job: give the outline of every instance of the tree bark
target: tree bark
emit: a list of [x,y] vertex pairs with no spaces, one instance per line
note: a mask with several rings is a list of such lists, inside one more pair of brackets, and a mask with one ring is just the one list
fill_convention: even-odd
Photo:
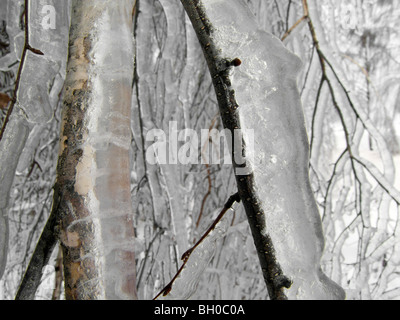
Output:
[[133,0],[111,1],[81,1],[73,0],[72,7],[68,61],[63,105],[59,157],[57,168],[56,188],[60,202],[58,211],[59,227],[59,235],[63,252],[66,299],[136,299],[136,292],[134,242],[130,189],[130,168],[129,153],[131,140],[130,117],[133,71],[133,51],[132,20]]

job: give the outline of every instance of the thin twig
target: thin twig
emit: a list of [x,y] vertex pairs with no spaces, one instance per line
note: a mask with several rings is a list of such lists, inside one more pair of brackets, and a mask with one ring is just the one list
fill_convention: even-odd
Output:
[[281,41],[284,41],[298,25],[308,17],[306,16],[302,16],[286,33],[282,36]]
[[[352,146],[350,136],[343,113],[336,99],[334,90],[330,80],[327,73],[326,67],[327,63],[331,70],[335,73],[333,68],[331,64],[327,60],[320,47],[319,43],[313,23],[309,15],[309,10],[307,0],[303,0],[304,16],[307,16],[309,29],[312,36],[313,42],[319,58],[322,72],[322,77],[320,86],[318,91],[320,91],[324,82],[327,82],[333,104],[339,116],[345,135],[347,150],[349,154],[354,176],[358,183],[361,185],[360,179],[359,178],[355,167]],[[343,86],[342,85],[343,91],[347,92]],[[357,118],[360,118],[358,114],[356,113]],[[316,108],[319,101],[317,99]]]
[[[350,107],[354,114],[357,120],[359,120],[365,129],[370,132],[366,119],[359,113],[352,100],[349,93],[344,84],[339,77],[333,66],[324,54],[320,47],[319,43],[313,23],[309,16],[309,12],[307,0],[303,0],[304,14],[308,16],[308,23],[314,45],[320,61],[322,72],[322,78],[319,90],[321,89],[323,81],[327,83],[331,96],[333,104],[338,113],[345,134],[345,138],[347,147],[347,151],[349,154],[354,176],[361,189],[361,182],[356,169],[355,162],[360,163],[371,175],[374,179],[387,193],[398,205],[399,203],[399,199],[385,183],[382,183],[382,179],[377,172],[373,170],[358,158],[353,151],[349,133],[343,113],[336,99],[333,87],[327,72],[327,65],[332,72],[336,80],[342,89],[345,95]],[[358,194],[361,202],[361,190]]]
[[[303,16],[297,21],[296,22],[284,35],[281,40],[282,41],[284,41],[285,40],[287,36],[289,36],[292,31],[304,20],[309,18],[309,13],[308,6],[306,0],[303,0]],[[289,3],[288,7],[288,11],[289,13],[290,4],[292,3]]]
[[163,229],[159,229],[153,238],[150,242],[147,249],[144,251],[146,252],[145,255],[138,278],[136,286],[138,290],[142,279],[146,264],[147,261],[150,254],[150,251],[156,239],[163,234],[165,230]]
[[25,41],[21,57],[21,61],[19,67],[15,83],[13,95],[11,99],[11,103],[7,111],[0,133],[0,141],[1,141],[5,131],[6,127],[14,108],[15,104],[17,101],[17,94],[20,83],[21,76],[27,53],[28,50],[34,53],[40,55],[44,53],[37,49],[31,47],[29,43],[29,23],[28,19],[29,13],[28,8],[29,4],[29,0],[25,0],[24,18],[25,30]]
[[182,271],[186,264],[190,256],[197,246],[201,244],[204,240],[214,229],[217,224],[223,217],[228,210],[232,207],[235,202],[240,202],[241,200],[239,194],[240,193],[236,193],[230,197],[224,206],[222,210],[209,228],[197,242],[193,247],[188,250],[182,255],[181,259],[183,263],[176,274],[172,279],[156,296],[153,300],[155,300],[161,295],[166,296],[171,290],[173,284]]
[[207,171],[208,189],[206,193],[203,198],[200,210],[196,224],[196,229],[197,229],[200,223],[204,209],[205,203],[207,199],[211,193],[212,188],[211,173],[210,167],[208,163],[209,159],[205,159],[204,152],[207,146],[208,147],[210,136],[210,132],[214,126],[217,119],[215,116],[209,128],[208,138],[203,147],[201,153],[201,155],[204,161],[206,168]]
[[314,132],[316,116],[321,93],[322,91],[323,85],[326,79],[324,74],[323,74],[321,79],[317,93],[315,104],[312,117],[311,128],[310,147],[310,159],[312,154],[313,148],[314,139],[315,135]]

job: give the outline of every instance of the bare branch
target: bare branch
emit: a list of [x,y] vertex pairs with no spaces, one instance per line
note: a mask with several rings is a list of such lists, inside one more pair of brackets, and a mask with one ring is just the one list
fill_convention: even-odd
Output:
[[183,263],[176,274],[172,279],[156,296],[153,300],[156,300],[160,295],[167,296],[172,289],[173,284],[178,277],[184,269],[184,268],[192,253],[207,237],[215,228],[216,226],[221,220],[227,211],[232,208],[233,204],[236,202],[240,202],[241,200],[238,192],[229,198],[224,207],[207,231],[203,235],[197,242],[193,247],[188,250],[182,255],[181,259]]
[[16,295],[15,300],[33,300],[43,274],[43,268],[47,265],[57,241],[57,237],[55,229],[57,222],[57,218],[56,218],[60,204],[60,196],[57,190],[55,188],[54,192],[53,209],[38,241],[29,264]]

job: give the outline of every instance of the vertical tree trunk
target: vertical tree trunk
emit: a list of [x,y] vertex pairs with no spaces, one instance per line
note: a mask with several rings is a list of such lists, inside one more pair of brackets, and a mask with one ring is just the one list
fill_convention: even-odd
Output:
[[130,189],[130,170],[129,153],[131,140],[130,115],[133,72],[133,51],[132,20],[133,0],[109,1],[87,0],[83,1],[73,0],[72,7],[67,74],[65,84],[57,178],[55,189],[55,201],[58,207],[60,239],[63,251],[66,299],[136,299],[134,247],[134,241]]

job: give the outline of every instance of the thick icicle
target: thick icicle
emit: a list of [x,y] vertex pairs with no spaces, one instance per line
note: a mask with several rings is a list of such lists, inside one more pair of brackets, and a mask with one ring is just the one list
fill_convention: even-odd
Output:
[[[197,32],[203,47],[214,83],[225,127],[231,130],[238,128],[254,131],[255,144],[253,149],[247,148],[243,149],[247,162],[246,170],[236,165],[236,172],[239,191],[247,213],[269,293],[273,299],[344,299],[344,292],[340,287],[325,276],[321,270],[320,263],[324,242],[320,218],[310,185],[308,173],[308,157],[309,149],[302,110],[296,80],[301,64],[299,58],[287,50],[277,38],[259,28],[245,1],[205,0],[203,1],[182,1]],[[232,66],[239,66],[232,71]]]

